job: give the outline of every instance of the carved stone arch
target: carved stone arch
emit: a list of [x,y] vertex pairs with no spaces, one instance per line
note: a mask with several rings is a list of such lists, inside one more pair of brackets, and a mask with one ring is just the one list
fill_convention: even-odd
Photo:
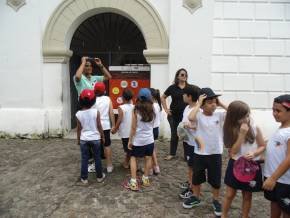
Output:
[[99,13],[110,12],[119,14],[126,17],[135,23],[143,34],[146,44],[147,49],[143,51],[144,55],[149,63],[168,63],[168,37],[164,26],[158,13],[147,0],[68,0],[64,0],[56,9],[51,16],[46,27],[43,39],[43,50],[44,62],[49,62],[64,63],[73,54],[69,49],[70,44],[73,34],[80,24],[88,18]]

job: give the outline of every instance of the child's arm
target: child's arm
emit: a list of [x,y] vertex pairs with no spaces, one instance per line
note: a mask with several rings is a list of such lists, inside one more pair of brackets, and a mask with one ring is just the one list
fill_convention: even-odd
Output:
[[247,153],[245,156],[245,158],[250,159],[252,159],[256,157],[257,156],[258,156],[264,152],[266,147],[266,144],[261,131],[259,127],[256,127],[257,131],[256,140],[258,147],[256,151]]
[[96,118],[97,126],[98,130],[100,134],[102,143],[104,144],[105,143],[105,139],[103,129],[101,123],[100,117],[100,113],[98,110],[97,115],[97,120]]
[[113,126],[111,131],[113,135],[114,134],[118,131],[118,130],[121,123],[123,119],[123,111],[119,106],[118,109],[118,118],[114,127]]
[[290,166],[290,139],[288,139],[287,144],[287,152],[286,157],[281,163],[272,175],[268,178],[266,180],[263,184],[263,188],[270,191],[274,189],[275,186],[278,179],[288,170],[289,170]]
[[230,152],[230,156],[232,157],[238,153],[240,149],[242,144],[244,143],[246,135],[249,130],[249,128],[248,124],[244,123],[242,123],[240,127],[240,129],[237,140],[236,141],[232,147],[231,146]]
[[115,125],[115,119],[113,109],[112,101],[110,101],[109,112],[110,119],[112,127],[116,126]]
[[194,122],[196,121],[196,116],[199,111],[200,107],[201,107],[204,100],[207,96],[203,94],[204,95],[200,95],[197,103],[193,110],[192,110],[188,116],[189,121]]
[[224,104],[224,103],[220,101],[221,100],[217,98],[218,106],[219,106],[225,110],[229,109],[228,108],[228,106]]
[[132,118],[131,129],[129,139],[128,145],[128,149],[130,149],[131,151],[132,147],[132,141],[134,136],[136,132],[137,122],[137,116],[135,112],[133,110]]
[[82,127],[80,122],[77,118],[77,144],[80,145],[80,136]]

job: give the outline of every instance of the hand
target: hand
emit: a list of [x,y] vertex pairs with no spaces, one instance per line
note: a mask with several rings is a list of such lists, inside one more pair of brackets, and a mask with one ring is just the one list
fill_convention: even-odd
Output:
[[240,133],[241,133],[245,135],[246,135],[249,129],[249,127],[247,123],[242,123],[240,127]]
[[164,111],[168,114],[167,115],[171,116],[172,114],[171,110],[169,109],[167,109]]
[[243,156],[248,160],[253,160],[251,159],[255,158],[255,153],[253,152],[249,152],[245,155]]
[[88,57],[84,56],[85,57],[82,57],[81,61],[82,63],[86,63],[86,61]]
[[191,127],[189,123],[184,123],[184,126],[182,127],[186,128],[190,128]]
[[203,102],[207,97],[207,95],[203,94],[199,96],[198,100],[198,104],[201,106],[203,103]]
[[132,146],[133,146],[131,141],[129,139],[128,145],[128,149],[131,150],[132,150]]
[[105,138],[103,136],[101,139],[102,144],[104,145],[105,143]]
[[264,181],[263,185],[263,189],[266,190],[271,191],[273,190],[275,186],[277,181],[273,179],[270,177],[265,180],[267,181]]
[[114,126],[111,130],[111,133],[114,134],[117,132],[116,126],[115,128]]
[[98,67],[102,68],[103,66],[102,62],[100,58],[95,58],[95,62]]

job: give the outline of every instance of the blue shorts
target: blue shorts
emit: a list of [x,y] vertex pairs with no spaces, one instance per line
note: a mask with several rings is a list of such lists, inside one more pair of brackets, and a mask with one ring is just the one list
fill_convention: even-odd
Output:
[[133,144],[131,152],[131,156],[138,157],[152,156],[154,148],[154,143],[152,143],[147,145],[141,146],[134,146]]

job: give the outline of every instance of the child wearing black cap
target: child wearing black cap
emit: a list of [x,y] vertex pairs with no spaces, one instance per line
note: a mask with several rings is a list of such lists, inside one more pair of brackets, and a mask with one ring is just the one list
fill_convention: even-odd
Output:
[[79,99],[80,105],[82,109],[76,113],[77,123],[77,139],[80,146],[81,154],[81,181],[84,185],[88,183],[88,169],[89,151],[89,147],[92,147],[95,163],[96,174],[98,182],[102,182],[106,176],[102,171],[102,165],[100,155],[100,149],[101,139],[104,139],[104,135],[100,120],[100,112],[96,109],[92,108],[95,102],[95,95],[93,90],[86,89],[81,92]]
[[131,151],[130,164],[131,174],[131,178],[128,183],[128,188],[134,191],[140,190],[137,181],[137,165],[136,158],[145,157],[144,175],[142,177],[142,182],[143,186],[150,186],[150,182],[148,177],[152,162],[152,156],[154,148],[153,124],[156,116],[155,115],[153,105],[152,98],[150,90],[146,88],[143,88],[139,90],[135,107],[133,111],[131,127],[130,135],[129,140],[128,147]]
[[265,180],[263,184],[265,198],[271,201],[271,218],[280,218],[283,212],[283,218],[290,217],[290,94],[287,95],[282,95],[274,99],[273,108],[273,116],[277,122],[281,123],[281,126],[279,128],[272,136],[269,140],[266,147],[265,165],[264,172]]
[[[202,88],[196,106],[189,115],[189,120],[197,123],[197,135],[205,142],[205,149],[202,150],[194,149],[193,168],[194,175],[192,181],[194,191],[194,195],[187,199],[183,204],[183,208],[191,208],[200,205],[200,189],[202,183],[206,182],[206,171],[207,173],[207,181],[212,187],[213,203],[214,212],[216,216],[221,216],[221,205],[219,202],[219,192],[221,184],[222,157],[223,147],[223,124],[225,116],[225,112],[217,112],[216,109],[219,106],[226,110],[228,108],[218,100],[218,96],[221,96],[214,93],[212,89],[208,88]],[[202,112],[199,111],[201,107]]]

